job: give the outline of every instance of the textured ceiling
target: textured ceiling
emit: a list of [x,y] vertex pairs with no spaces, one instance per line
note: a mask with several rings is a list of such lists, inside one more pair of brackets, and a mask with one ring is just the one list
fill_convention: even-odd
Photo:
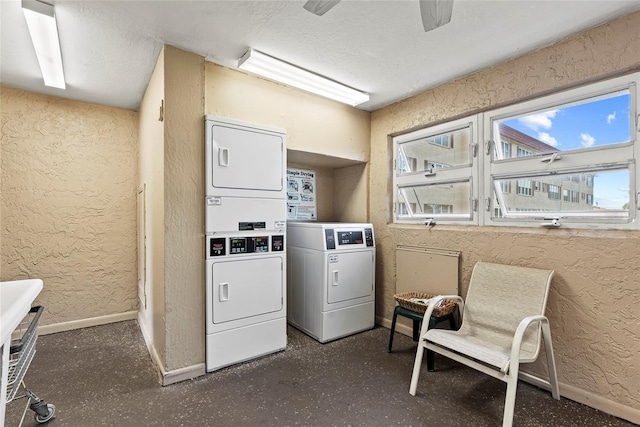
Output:
[[451,23],[428,33],[422,30],[418,0],[372,1],[342,1],[321,18],[303,10],[304,1],[138,1],[54,0],[59,28],[67,89],[62,90],[44,87],[19,0],[0,0],[1,33],[0,80],[4,85],[56,96],[137,110],[161,48],[165,43],[203,56],[209,61],[237,69],[237,59],[251,47],[371,94],[371,100],[357,108],[373,110],[459,77],[524,54],[615,18],[640,10],[640,0],[588,0],[513,0],[507,1],[455,0]]

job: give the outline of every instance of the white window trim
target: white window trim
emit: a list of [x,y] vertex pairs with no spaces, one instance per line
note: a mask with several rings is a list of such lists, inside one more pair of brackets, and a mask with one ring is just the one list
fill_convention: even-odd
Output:
[[[509,212],[507,217],[493,216],[494,209],[499,208],[494,202],[494,180],[530,179],[535,181],[537,176],[552,174],[574,174],[613,169],[629,169],[630,191],[628,218],[617,218],[610,213],[599,214],[590,212],[588,217],[578,212],[550,212],[550,218],[559,214],[562,226],[566,228],[615,229],[640,229],[640,170],[640,99],[638,92],[640,84],[640,72],[505,107],[398,136],[393,138],[393,222],[398,223],[425,223],[425,217],[413,218],[399,218],[396,209],[398,202],[398,187],[468,181],[471,186],[471,215],[441,214],[428,215],[440,224],[478,225],[532,227],[543,225],[548,221],[544,212]],[[561,152],[561,161],[543,162],[550,154],[534,154],[529,156],[504,159],[494,159],[493,135],[495,123],[500,120],[529,113],[596,99],[626,89],[630,92],[632,111],[630,116],[631,138],[629,142]],[[470,126],[470,164],[434,170],[435,175],[427,176],[422,173],[398,175],[395,168],[398,144],[463,129]],[[604,152],[608,158],[606,163],[601,162]],[[495,196],[500,203],[501,193],[496,192]]]
[[[478,224],[478,202],[479,198],[477,181],[479,162],[479,153],[477,149],[477,144],[479,133],[477,116],[472,116],[402,135],[393,138],[393,222],[403,224],[423,224],[430,219],[435,220],[440,224],[466,224],[471,225]],[[469,128],[470,135],[469,148],[469,163],[464,165],[456,165],[434,170],[432,174],[425,171],[421,173],[397,175],[396,166],[398,151],[398,145],[419,139],[427,138],[441,134],[461,130]],[[426,214],[412,218],[401,218],[397,209],[399,188],[404,188],[423,185],[459,183],[468,181],[471,189],[470,202],[470,214]]]
[[[549,217],[559,216],[562,224],[569,228],[636,229],[640,228],[638,221],[638,190],[640,186],[636,162],[634,156],[638,142],[638,122],[640,111],[637,89],[640,72],[601,82],[491,111],[483,114],[483,138],[485,142],[483,161],[485,173],[483,187],[489,191],[484,197],[486,208],[479,225],[512,226],[532,227],[547,223]],[[561,160],[554,162],[543,162],[542,159],[551,158],[550,154],[535,154],[530,156],[501,159],[493,159],[494,122],[502,119],[526,114],[530,112],[553,108],[558,105],[582,102],[586,99],[594,99],[622,90],[630,90],[631,104],[635,106],[635,117],[631,116],[631,142],[588,148],[575,151],[561,151]],[[567,212],[545,214],[541,212],[534,213],[510,212],[508,217],[493,217],[492,212],[494,208],[491,183],[496,179],[535,178],[536,174],[583,172],[604,167],[621,167],[628,166],[630,178],[629,218],[608,217],[594,213],[587,217],[582,214]],[[610,161],[605,164],[601,160],[604,152]]]

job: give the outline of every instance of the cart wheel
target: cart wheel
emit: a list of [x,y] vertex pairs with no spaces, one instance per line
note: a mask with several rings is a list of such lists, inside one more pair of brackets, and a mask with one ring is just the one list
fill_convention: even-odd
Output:
[[36,413],[34,417],[36,422],[40,424],[46,423],[47,422],[54,417],[54,416],[56,409],[55,405],[51,404],[47,404],[47,407],[48,411],[47,415],[41,417],[40,415]]

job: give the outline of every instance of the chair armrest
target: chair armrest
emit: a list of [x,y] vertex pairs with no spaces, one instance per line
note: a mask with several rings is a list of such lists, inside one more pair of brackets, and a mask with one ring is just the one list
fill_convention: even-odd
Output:
[[441,301],[445,299],[456,300],[458,303],[460,316],[462,317],[463,310],[464,306],[464,301],[461,296],[455,295],[439,295],[433,298],[432,298],[427,307],[424,314],[420,335],[421,339],[425,335],[428,329],[429,320],[434,309],[437,304]]
[[524,334],[529,326],[534,322],[547,323],[548,325],[548,319],[543,315],[535,315],[533,316],[529,316],[523,319],[519,324],[515,332],[513,341],[512,343],[510,364],[514,363],[514,362],[519,364],[522,341]]

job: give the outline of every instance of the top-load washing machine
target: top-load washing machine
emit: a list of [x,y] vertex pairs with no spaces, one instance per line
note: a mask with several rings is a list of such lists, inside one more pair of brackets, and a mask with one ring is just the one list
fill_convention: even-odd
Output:
[[287,222],[287,319],[290,324],[323,343],[373,328],[375,315],[375,244],[372,224],[346,223]]

